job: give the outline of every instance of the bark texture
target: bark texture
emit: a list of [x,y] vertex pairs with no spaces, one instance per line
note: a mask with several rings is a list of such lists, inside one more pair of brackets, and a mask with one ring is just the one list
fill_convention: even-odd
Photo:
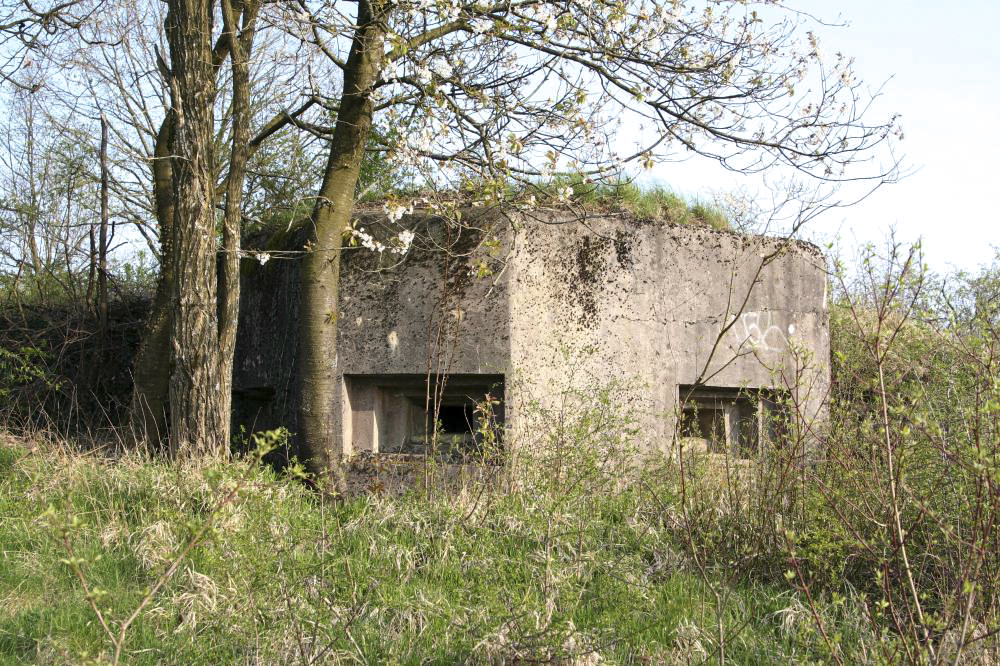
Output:
[[153,451],[160,451],[166,442],[169,407],[170,354],[169,349],[172,316],[171,301],[171,287],[174,283],[173,223],[174,207],[172,158],[176,117],[172,110],[168,110],[157,134],[152,167],[154,199],[160,243],[160,270],[155,294],[143,339],[134,362],[132,399],[130,409],[130,421],[133,435]]
[[[259,2],[222,1],[223,30],[213,47],[211,43],[214,0],[170,0],[166,24],[171,63],[164,73],[170,83],[171,105],[158,134],[153,165],[153,186],[161,243],[161,273],[149,323],[135,365],[131,420],[134,433],[156,451],[168,443],[172,454],[225,454],[229,447],[232,371],[239,303],[239,263],[242,196],[248,159],[253,149],[250,133],[251,122],[249,60],[255,35]],[[232,62],[231,151],[224,187],[216,186],[217,175],[213,137],[217,75],[227,58]],[[224,196],[226,204],[222,222],[222,251],[219,257],[215,206]]]
[[349,222],[366,143],[371,129],[373,112],[372,89],[380,71],[386,27],[382,7],[367,0],[359,0],[358,23],[345,67],[343,91],[323,181],[312,217],[301,274],[302,284],[300,295],[301,339],[298,384],[301,436],[311,470],[318,475],[321,484],[338,491],[340,452],[333,449],[335,421],[332,406],[340,395],[336,383],[340,258],[343,231]]
[[242,197],[246,174],[246,167],[250,152],[251,123],[249,59],[251,53],[259,4],[255,2],[240,5],[230,0],[222,0],[222,12],[232,68],[232,133],[229,169],[225,182],[225,210],[223,222],[223,252],[219,274],[218,333],[218,355],[220,386],[219,393],[220,407],[226,420],[227,442],[231,416],[233,361],[238,321],[240,294],[240,260],[242,217]]
[[166,28],[171,57],[171,100],[176,119],[172,181],[174,196],[171,265],[174,277],[170,295],[171,313],[169,401],[170,405],[169,449],[173,455],[219,455],[228,451],[229,415],[222,393],[225,386],[219,356],[215,217],[214,110],[216,86],[212,44],[213,8],[211,0],[170,0]]

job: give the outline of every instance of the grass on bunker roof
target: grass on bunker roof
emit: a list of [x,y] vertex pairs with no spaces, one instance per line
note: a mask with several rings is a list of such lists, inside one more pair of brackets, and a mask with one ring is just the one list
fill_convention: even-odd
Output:
[[[732,230],[733,226],[723,210],[713,203],[698,199],[686,198],[667,187],[655,185],[642,185],[626,180],[619,182],[609,181],[591,182],[579,175],[558,175],[547,183],[530,186],[512,184],[501,188],[500,199],[506,202],[522,202],[530,197],[542,208],[563,208],[590,213],[626,214],[644,221],[711,227],[718,230]],[[475,202],[488,206],[491,199],[479,190],[431,192],[418,189],[410,190],[405,189],[388,193],[378,192],[358,201],[358,210],[380,213],[386,200],[397,200],[407,204],[429,199],[458,200],[471,204]]]

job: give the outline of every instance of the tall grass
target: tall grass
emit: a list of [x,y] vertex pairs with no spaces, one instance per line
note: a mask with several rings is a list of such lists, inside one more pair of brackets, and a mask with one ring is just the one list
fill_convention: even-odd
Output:
[[[133,455],[113,459],[73,452],[64,445],[6,439],[0,448],[0,507],[5,518],[0,529],[0,659],[8,662],[69,663],[114,659],[119,646],[121,663],[506,663],[538,661],[557,663],[692,663],[715,658],[715,623],[726,626],[727,655],[744,663],[803,661],[821,657],[825,648],[806,620],[800,600],[783,586],[740,582],[725,607],[719,607],[705,581],[687,562],[664,513],[669,477],[659,469],[627,483],[617,474],[601,472],[606,455],[580,450],[560,461],[560,480],[545,469],[552,460],[530,462],[534,475],[518,474],[518,483],[470,483],[428,496],[415,492],[397,498],[374,494],[332,504],[295,479],[282,477],[251,460],[174,464]],[[111,638],[148,597],[117,647]],[[831,605],[830,622],[842,623],[849,613]],[[850,628],[844,639],[862,641],[864,637]]]

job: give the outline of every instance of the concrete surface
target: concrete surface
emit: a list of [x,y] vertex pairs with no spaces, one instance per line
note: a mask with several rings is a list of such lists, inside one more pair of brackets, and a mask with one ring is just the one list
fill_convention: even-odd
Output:
[[[470,432],[450,434],[464,445],[483,444],[481,431],[488,422],[504,422],[506,445],[544,446],[552,415],[604,392],[637,428],[629,437],[639,449],[669,451],[674,444],[681,385],[766,391],[789,397],[806,421],[822,421],[829,382],[829,332],[825,260],[814,245],[695,227],[643,222],[624,215],[574,216],[565,211],[528,215],[469,211],[463,218],[472,229],[457,231],[430,217],[415,215],[403,220],[418,232],[418,241],[406,258],[359,249],[344,250],[337,358],[342,393],[331,407],[340,424],[341,437],[330,445],[344,454],[418,450],[430,412],[456,426],[463,414]],[[278,259],[244,270],[241,321],[236,353],[234,419],[250,431],[284,425],[295,432],[296,259]],[[462,407],[488,394],[498,402],[488,413]],[[369,215],[361,220],[373,233],[385,221]],[[295,248],[294,235],[281,241]],[[435,378],[449,376],[443,387]]]

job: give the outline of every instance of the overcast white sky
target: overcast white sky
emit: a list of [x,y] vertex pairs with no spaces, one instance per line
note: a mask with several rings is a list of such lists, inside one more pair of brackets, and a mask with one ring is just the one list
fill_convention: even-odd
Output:
[[[903,182],[883,188],[855,207],[828,212],[814,223],[810,236],[832,240],[839,233],[839,246],[849,254],[858,243],[883,241],[894,226],[898,240],[914,241],[922,237],[925,259],[933,270],[974,269],[991,261],[1000,247],[1000,168],[1000,36],[1000,0],[957,0],[951,3],[892,0],[788,0],[790,4],[830,21],[841,17],[849,26],[817,30],[825,53],[840,51],[856,58],[856,74],[875,85],[889,79],[873,111],[877,118],[900,112],[905,136],[901,144],[907,163],[917,171]],[[706,196],[713,189],[736,189],[741,183],[738,177],[711,165],[688,161],[681,164],[664,164],[653,170],[656,179],[685,194]]]

